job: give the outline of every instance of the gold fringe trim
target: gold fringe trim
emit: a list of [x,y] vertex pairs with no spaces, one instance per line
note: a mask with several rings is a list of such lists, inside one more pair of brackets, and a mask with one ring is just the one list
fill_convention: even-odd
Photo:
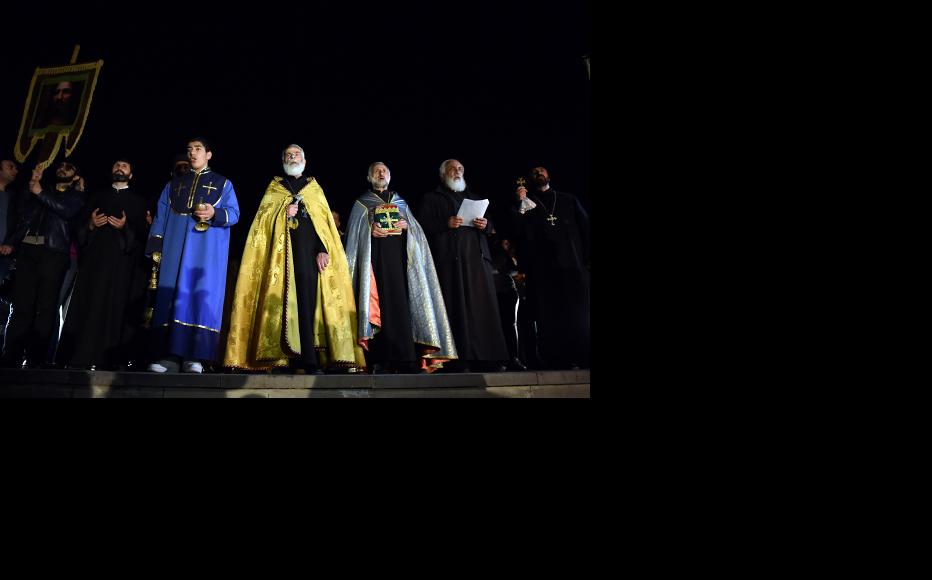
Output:
[[[14,155],[19,162],[23,163],[35,147],[36,143],[41,139],[48,139],[50,135],[55,135],[56,141],[49,158],[38,162],[36,166],[44,171],[54,160],[60,149],[62,139],[66,139],[65,158],[70,157],[81,137],[86,123],[103,60],[96,62],[47,68],[37,67],[31,80],[27,98],[25,103],[20,127],[14,148]],[[75,120],[75,130],[73,142],[69,146],[67,143],[71,138],[73,132],[69,131],[51,133],[47,132],[39,135],[34,135],[25,151],[21,147],[23,137],[30,109],[33,101],[35,85],[40,76],[51,76],[63,74],[87,72],[95,69],[96,73],[89,76],[91,84],[82,116]]]

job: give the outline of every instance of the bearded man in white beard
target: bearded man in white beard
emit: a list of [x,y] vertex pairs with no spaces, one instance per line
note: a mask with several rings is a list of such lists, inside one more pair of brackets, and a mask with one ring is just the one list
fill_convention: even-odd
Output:
[[293,143],[282,152],[284,177],[274,177],[263,197],[248,236],[237,280],[224,365],[229,367],[254,370],[288,367],[309,374],[365,367],[365,359],[361,348],[356,342],[356,310],[345,253],[328,203],[321,187],[313,176],[304,176],[306,161],[303,148]]
[[420,222],[426,234],[434,261],[459,361],[444,368],[466,372],[474,370],[485,371],[505,370],[504,363],[509,357],[500,320],[492,269],[491,255],[487,239],[493,230],[492,224],[484,217],[476,219],[469,225],[456,215],[465,199],[479,200],[485,198],[470,191],[464,179],[464,167],[458,160],[448,159],[441,164],[439,172],[441,183],[435,190],[423,196],[419,213]]

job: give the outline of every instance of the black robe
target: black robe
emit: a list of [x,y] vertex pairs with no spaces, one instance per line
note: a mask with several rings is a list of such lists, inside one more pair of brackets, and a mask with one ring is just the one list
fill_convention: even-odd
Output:
[[[403,370],[417,360],[415,345],[412,339],[414,333],[412,329],[407,282],[407,230],[402,230],[402,234],[383,238],[371,238],[371,260],[378,291],[381,323],[380,330],[369,343],[369,349],[366,356],[368,361],[397,367]],[[380,193],[372,192],[388,204],[392,196],[391,190]]]
[[[317,268],[317,253],[328,251],[317,233],[310,216],[304,211],[302,203],[296,216],[299,226],[295,229],[289,229],[292,246],[298,308],[299,330],[302,345],[300,357],[295,357],[294,364],[309,370],[316,369],[318,364],[315,347],[313,325],[319,272]],[[285,176],[281,182],[284,187],[296,195],[307,184],[309,178],[304,176]]]
[[[551,189],[545,192],[531,191],[527,195],[538,206],[522,215],[518,211],[518,203],[513,208],[516,252],[526,276],[527,298],[537,324],[539,353],[546,366],[561,368],[574,364],[588,366],[590,362],[590,336],[589,217],[575,196]],[[552,215],[556,217],[553,221],[547,219]]]
[[471,193],[468,187],[464,192],[456,193],[442,185],[422,196],[418,218],[428,238],[457,351],[461,361],[504,362],[509,358],[502,328],[493,277],[491,259],[487,237],[493,228],[490,220],[485,231],[464,225],[452,230],[447,225],[449,218],[456,215],[464,198],[473,199],[485,199]]
[[[140,269],[140,257],[144,250],[148,228],[145,218],[146,200],[130,188],[119,190],[112,188],[90,196],[77,227],[76,239],[79,245],[79,269],[71,302],[60,340],[56,357],[59,363],[74,367],[115,368],[128,362],[133,355],[129,347],[142,323],[144,290],[144,274]],[[96,208],[100,213],[120,218],[124,212],[127,220],[124,228],[117,230],[108,224],[89,230],[90,215]]]

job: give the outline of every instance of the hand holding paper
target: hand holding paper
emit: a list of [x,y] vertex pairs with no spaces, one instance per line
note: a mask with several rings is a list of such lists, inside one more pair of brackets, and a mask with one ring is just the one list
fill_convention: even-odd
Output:
[[462,226],[474,227],[473,220],[484,217],[489,204],[489,199],[477,200],[464,199],[456,216],[463,219]]

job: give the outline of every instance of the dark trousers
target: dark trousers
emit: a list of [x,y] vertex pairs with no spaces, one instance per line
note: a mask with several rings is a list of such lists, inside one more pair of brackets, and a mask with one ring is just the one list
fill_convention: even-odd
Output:
[[538,350],[536,322],[531,305],[526,298],[522,297],[519,302],[517,319],[517,323],[519,338],[519,353],[518,357],[529,369],[540,369],[543,367]]
[[24,354],[30,367],[49,362],[48,355],[52,329],[58,315],[59,297],[64,277],[70,263],[69,254],[50,251],[43,246],[20,244],[17,253],[17,273],[12,296],[13,310],[7,330],[3,353],[3,364],[16,366],[21,362]]
[[519,353],[518,348],[518,332],[517,323],[518,301],[518,293],[514,290],[496,292],[497,296],[502,327],[509,356],[511,360],[518,358]]
[[55,357],[63,322],[66,317],[69,304],[78,270],[78,263],[76,257],[69,257],[69,266],[64,275],[57,301],[57,307],[53,318],[51,332],[49,340],[48,360],[53,361]]

